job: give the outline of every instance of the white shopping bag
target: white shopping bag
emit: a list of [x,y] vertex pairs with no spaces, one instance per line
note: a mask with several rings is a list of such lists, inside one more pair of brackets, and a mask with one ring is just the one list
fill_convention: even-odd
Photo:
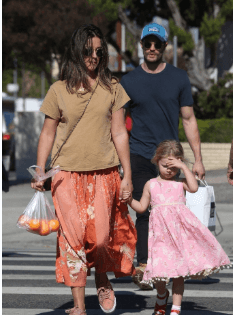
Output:
[[216,216],[215,199],[214,190],[213,186],[208,186],[208,185],[205,180],[201,181],[201,183],[205,186],[203,187],[199,186],[198,190],[196,193],[192,193],[186,192],[186,204],[189,209],[193,212],[202,223],[212,231],[215,231],[216,223]]

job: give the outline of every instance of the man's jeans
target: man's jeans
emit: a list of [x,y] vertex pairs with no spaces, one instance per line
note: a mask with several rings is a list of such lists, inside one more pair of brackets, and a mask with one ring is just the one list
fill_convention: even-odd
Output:
[[[140,201],[145,183],[149,180],[158,176],[158,172],[156,166],[149,160],[139,155],[131,154],[130,155],[131,160],[132,178],[133,187],[134,189],[132,194],[134,199]],[[137,219],[136,220],[137,237],[138,237],[136,248],[137,252],[137,260],[138,264],[141,263],[147,263],[148,253],[148,237],[149,217],[149,213],[148,209],[142,214],[136,214]]]

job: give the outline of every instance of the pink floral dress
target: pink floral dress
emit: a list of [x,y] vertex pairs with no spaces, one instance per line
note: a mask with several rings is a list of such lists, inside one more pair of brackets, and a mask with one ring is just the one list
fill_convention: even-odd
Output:
[[182,277],[187,278],[202,278],[214,272],[217,272],[225,266],[231,266],[229,259],[219,243],[209,230],[199,220],[189,209],[185,204],[185,198],[182,182],[168,181],[159,181],[155,178],[150,180],[151,206],[152,207],[150,215],[149,224],[148,249],[148,260],[143,279],[144,282],[160,280],[164,281],[170,278]]

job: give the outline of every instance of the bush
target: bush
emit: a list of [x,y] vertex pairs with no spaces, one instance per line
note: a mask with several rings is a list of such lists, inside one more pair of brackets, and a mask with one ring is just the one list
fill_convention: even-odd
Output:
[[206,117],[210,119],[226,117],[224,118],[233,118],[233,74],[229,73],[222,79],[219,79],[218,83],[212,86],[209,91],[205,91],[201,92],[198,96],[197,104],[199,111],[199,116]]
[[176,36],[177,36],[178,46],[182,46],[184,53],[191,53],[195,46],[191,33],[184,30],[175,25],[174,21],[171,19],[169,19],[169,25],[170,33],[169,37],[172,42],[173,37]]
[[[231,143],[233,136],[233,119],[221,118],[219,119],[205,120],[201,120],[197,119],[198,127],[200,135],[201,141],[201,142],[216,143]],[[179,140],[182,142],[187,142],[187,138],[186,138],[182,123],[182,121],[180,118],[179,127]]]

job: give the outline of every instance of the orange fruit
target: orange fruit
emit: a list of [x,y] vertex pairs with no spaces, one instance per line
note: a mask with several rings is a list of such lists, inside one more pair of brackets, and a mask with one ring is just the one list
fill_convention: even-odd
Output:
[[31,230],[38,230],[40,226],[40,221],[37,219],[32,219],[31,221],[30,219],[29,226]]
[[39,234],[43,236],[48,235],[50,232],[50,230],[48,222],[49,221],[43,220],[41,222],[40,230]]
[[29,217],[23,214],[19,217],[19,218],[17,223],[21,225],[22,226],[24,226],[28,224],[29,218]]
[[52,232],[54,232],[58,231],[59,227],[59,221],[55,219],[49,221],[49,226]]

